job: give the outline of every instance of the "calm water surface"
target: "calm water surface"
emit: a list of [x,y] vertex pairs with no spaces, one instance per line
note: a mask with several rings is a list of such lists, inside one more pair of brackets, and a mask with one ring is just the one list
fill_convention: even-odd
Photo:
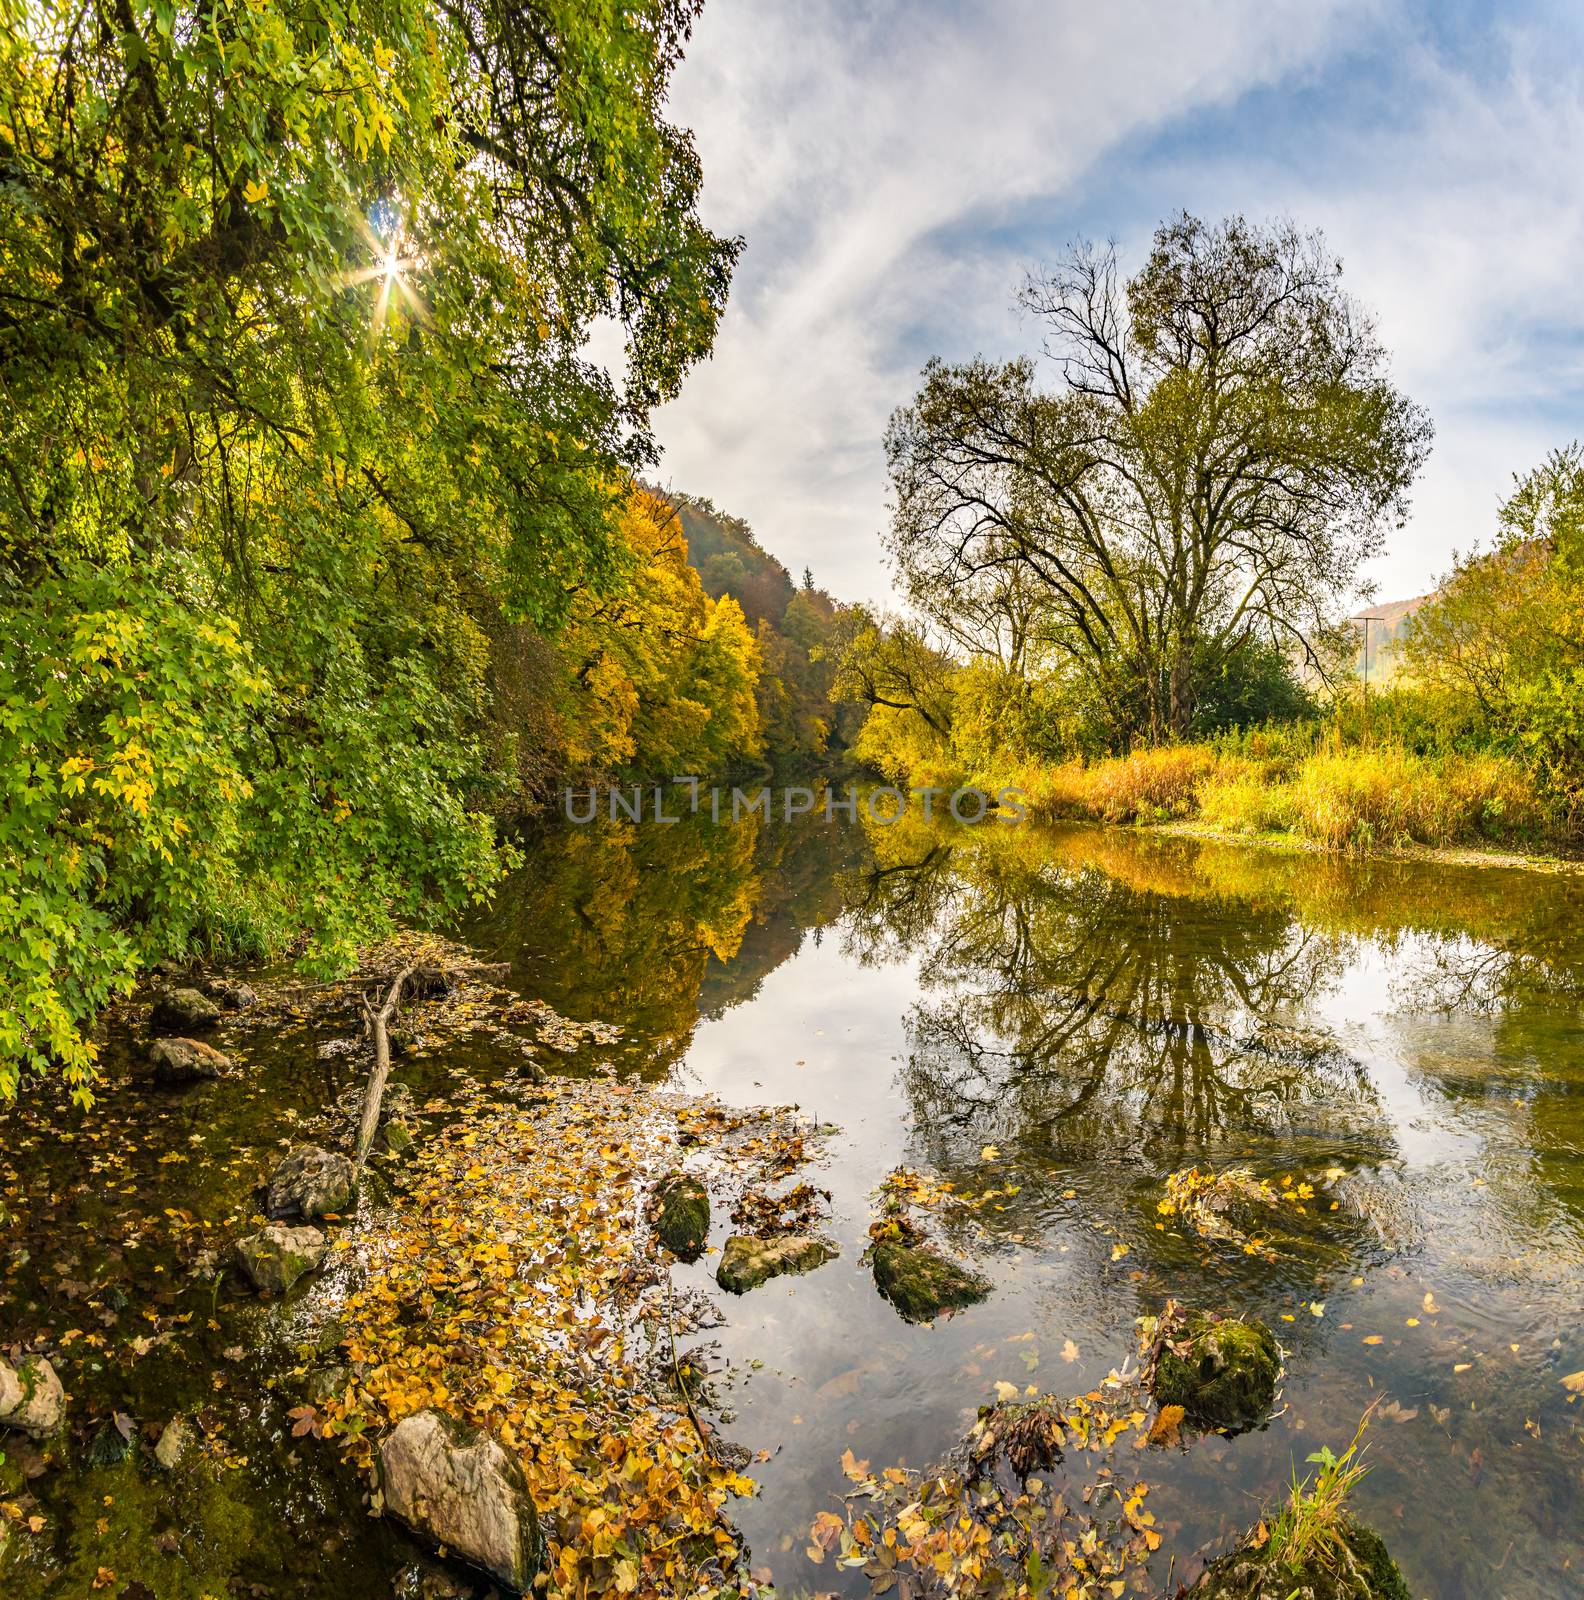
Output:
[[[1134,1458],[1165,1538],[1157,1579],[1193,1570],[1192,1552],[1241,1532],[1319,1444],[1344,1445],[1365,1407],[1379,1399],[1361,1501],[1420,1596],[1560,1600],[1584,1593],[1584,1404],[1561,1381],[1584,1367],[1584,879],[1510,870],[1327,860],[1095,829],[857,827],[810,821],[797,827],[567,826],[529,839],[526,866],[468,935],[564,1014],[623,1024],[622,1068],[739,1103],[794,1103],[835,1126],[813,1179],[829,1190],[839,1260],[722,1303],[728,1320],[704,1348],[734,1441],[773,1454],[753,1470],[763,1493],[737,1509],[756,1564],[792,1590],[844,1581],[803,1554],[809,1522],[844,1490],[840,1456],[925,1467],[951,1447],[1001,1381],[1064,1395],[1088,1389],[1133,1352],[1135,1323],[1167,1298],[1268,1319],[1289,1351],[1282,1411],[1266,1430]],[[354,1069],[288,1031],[263,1077],[224,1080],[174,1104],[131,1086],[106,1092],[98,1134],[66,1143],[25,1112],[0,1118],[0,1174],[13,1216],[0,1295],[0,1345],[74,1318],[103,1342],[71,1372],[75,1410],[156,1423],[176,1409],[209,1408],[240,1459],[221,1504],[125,1514],[149,1536],[182,1537],[224,1569],[227,1539],[251,1550],[240,1572],[276,1594],[384,1597],[412,1547],[359,1508],[359,1487],[287,1439],[290,1389],[272,1390],[283,1342],[314,1335],[311,1299],[271,1333],[270,1313],[182,1276],[182,1213],[239,1218],[292,1126],[355,1089]],[[909,1327],[876,1293],[862,1258],[878,1185],[900,1163],[952,1179],[964,1193],[1018,1189],[955,1223],[949,1244],[994,1281],[988,1301],[931,1327]],[[1194,1162],[1301,1179],[1340,1169],[1325,1194],[1339,1203],[1268,1260],[1157,1227],[1164,1176]],[[93,1570],[106,1481],[76,1468],[32,1485],[60,1536],[53,1556],[10,1580],[24,1598],[77,1594],[63,1574]],[[122,1343],[145,1312],[152,1330],[183,1316],[182,1339],[133,1359]],[[678,1278],[713,1288],[711,1256]]]
[[[729,1367],[733,1438],[775,1450],[741,1525],[778,1582],[830,1587],[832,1569],[807,1564],[802,1533],[843,1489],[840,1455],[925,1466],[958,1438],[999,1381],[1081,1393],[1131,1353],[1135,1322],[1167,1297],[1267,1318],[1289,1351],[1283,1413],[1264,1431],[1137,1459],[1178,1564],[1200,1545],[1241,1532],[1313,1448],[1344,1445],[1370,1401],[1382,1399],[1359,1506],[1385,1533],[1417,1595],[1555,1597],[1584,1594],[1584,1407],[1560,1380],[1584,1367],[1584,881],[1524,871],[1282,855],[1118,831],[915,827],[860,831],[815,823],[797,833],[698,828],[571,829],[547,839],[481,935],[559,1009],[624,1022],[645,1068],[738,1103],[795,1102],[837,1125],[819,1181],[830,1188],[841,1260],[726,1303],[717,1355]],[[878,1184],[901,1162],[950,1177],[967,1193],[1017,1184],[1013,1200],[980,1210],[951,1242],[996,1283],[988,1302],[932,1327],[909,1327],[876,1293],[861,1260]],[[1163,1176],[1191,1164],[1245,1164],[1275,1179],[1344,1172],[1326,1191],[1341,1202],[1275,1260],[1198,1247],[1156,1226]],[[710,1259],[683,1275],[708,1283]]]

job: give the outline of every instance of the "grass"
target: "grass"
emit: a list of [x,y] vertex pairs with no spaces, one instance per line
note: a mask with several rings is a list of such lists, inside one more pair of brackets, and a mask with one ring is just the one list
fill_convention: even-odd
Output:
[[1317,1568],[1334,1576],[1349,1572],[1353,1564],[1351,1519],[1344,1514],[1348,1499],[1370,1469],[1361,1459],[1362,1442],[1371,1416],[1366,1410],[1347,1449],[1338,1457],[1326,1446],[1306,1459],[1320,1468],[1313,1480],[1300,1480],[1295,1468],[1290,1498],[1268,1526],[1264,1555],[1268,1563],[1295,1574]]
[[1220,831],[1252,835],[1289,835],[1338,852],[1480,844],[1534,847],[1563,842],[1562,810],[1544,797],[1530,774],[1512,757],[1490,752],[1421,755],[1390,743],[1302,750],[1278,741],[1266,748],[1244,740],[1239,748],[1185,745],[1148,749],[1086,765],[1076,762],[997,773],[985,787],[1020,787],[1031,815],[1045,820],[1076,819],[1142,824],[1190,820]]

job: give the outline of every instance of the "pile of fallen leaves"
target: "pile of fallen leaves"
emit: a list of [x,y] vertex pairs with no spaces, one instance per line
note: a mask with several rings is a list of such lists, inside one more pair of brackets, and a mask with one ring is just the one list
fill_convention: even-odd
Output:
[[344,1240],[363,1255],[360,1277],[343,1310],[344,1342],[352,1376],[347,1391],[327,1408],[321,1426],[368,1466],[379,1431],[431,1405],[489,1430],[521,1460],[549,1542],[549,1594],[688,1593],[719,1586],[737,1574],[741,1552],[725,1511],[731,1496],[753,1493],[755,1485],[710,1452],[678,1391],[667,1384],[674,1330],[655,1257],[643,1249],[642,1202],[648,1174],[674,1161],[677,1118],[664,1096],[564,1078],[533,1094],[533,1104],[478,1104],[424,1148],[392,1210]]
[[843,1513],[822,1512],[812,1524],[808,1558],[862,1571],[875,1595],[893,1590],[923,1596],[1061,1597],[1072,1600],[1150,1590],[1147,1562],[1163,1540],[1145,1503],[1148,1487],[1112,1459],[1121,1441],[1141,1448],[1153,1439],[1135,1379],[1115,1375],[1098,1389],[1068,1400],[1040,1397],[1025,1404],[1005,1403],[984,1409],[957,1456],[928,1474],[892,1467],[876,1473],[848,1452],[842,1464],[853,1486]]

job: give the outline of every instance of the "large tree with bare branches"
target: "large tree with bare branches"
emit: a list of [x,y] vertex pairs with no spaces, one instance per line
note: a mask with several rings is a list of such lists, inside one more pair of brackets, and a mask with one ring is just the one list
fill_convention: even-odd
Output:
[[1041,322],[1059,383],[1043,388],[1032,360],[928,364],[918,396],[894,414],[885,440],[895,503],[888,545],[913,602],[935,617],[977,597],[991,576],[1014,571],[1034,580],[1053,640],[1092,679],[1124,737],[1175,738],[1188,732],[1201,688],[1251,644],[1273,644],[1318,666],[1320,641],[1388,527],[1405,515],[1407,491],[1430,446],[1429,417],[1395,388],[1371,316],[1340,288],[1341,267],[1319,236],[1234,218],[1212,226],[1186,214],[1160,227],[1144,267],[1124,282],[1116,248],[1079,245],[1052,271],[1028,278],[1019,300]]

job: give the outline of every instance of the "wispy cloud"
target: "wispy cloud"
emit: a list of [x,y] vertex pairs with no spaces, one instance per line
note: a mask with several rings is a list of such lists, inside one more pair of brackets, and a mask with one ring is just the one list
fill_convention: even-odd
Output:
[[745,234],[749,244],[715,355],[659,418],[666,477],[750,519],[770,549],[840,592],[880,597],[887,589],[877,538],[886,518],[881,429],[930,352],[1010,354],[1038,343],[1008,308],[1022,269],[1078,232],[1114,234],[1140,255],[1155,221],[1171,210],[1282,212],[1325,230],[1347,262],[1350,286],[1378,309],[1402,385],[1436,414],[1440,441],[1409,528],[1377,573],[1387,593],[1422,588],[1445,565],[1448,548],[1482,533],[1509,474],[1570,433],[1567,408],[1579,398],[1584,319],[1575,285],[1584,220],[1584,113],[1579,112],[1579,42],[1523,21],[1457,38],[1382,0],[1093,6],[992,4],[963,8],[712,0],[675,88],[673,115],[695,129],[706,170],[706,214],[716,228]]

